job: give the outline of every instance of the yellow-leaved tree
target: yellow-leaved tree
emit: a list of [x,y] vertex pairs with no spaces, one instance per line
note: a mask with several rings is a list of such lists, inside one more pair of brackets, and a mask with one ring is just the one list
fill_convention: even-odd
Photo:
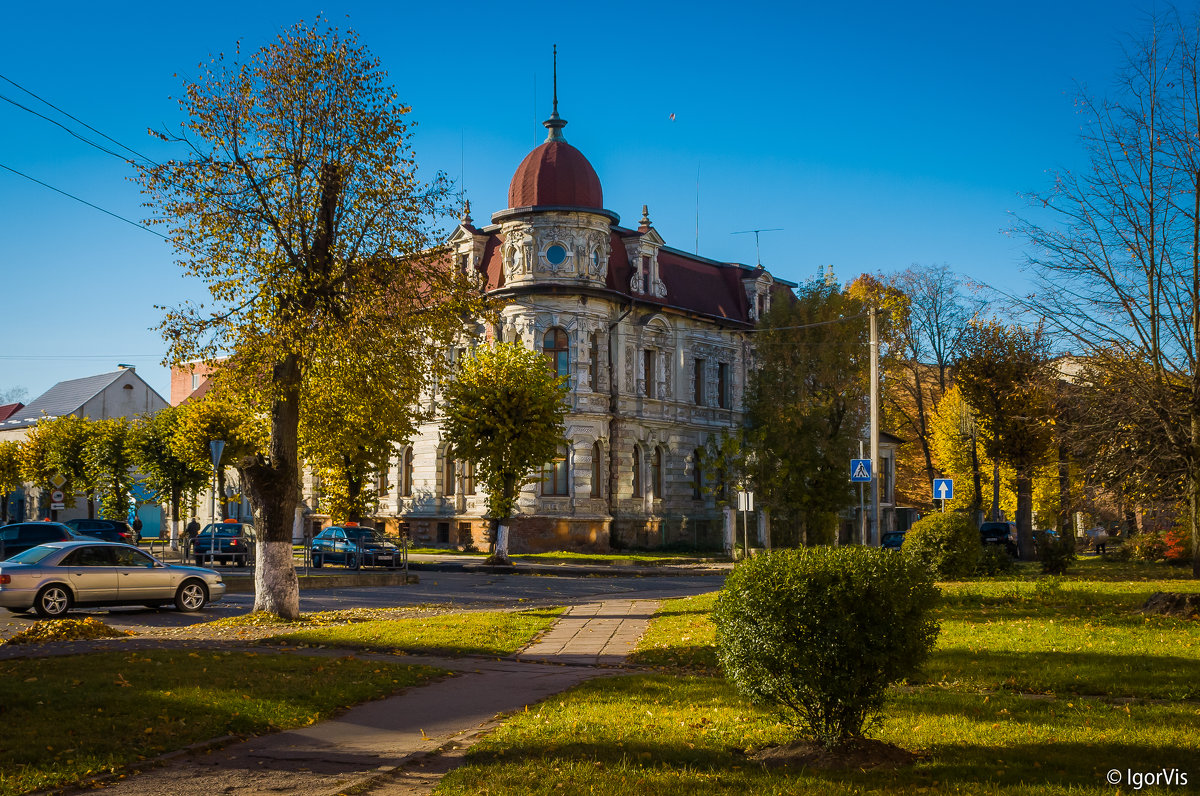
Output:
[[[340,32],[319,21],[310,26],[299,24],[250,56],[215,57],[185,86],[180,105],[187,118],[179,132],[160,135],[183,146],[180,159],[141,167],[141,183],[186,272],[209,287],[212,306],[183,305],[169,311],[161,324],[172,361],[221,357],[220,388],[238,394],[269,427],[266,450],[245,454],[236,462],[255,512],[258,531],[255,608],[292,619],[299,614],[299,595],[292,554],[292,529],[300,492],[300,428],[335,430],[339,417],[304,417],[315,396],[342,390],[390,409],[381,424],[414,406],[439,368],[436,352],[462,331],[462,318],[477,315],[479,293],[467,269],[448,268],[435,223],[448,196],[448,185],[440,176],[427,185],[418,178],[408,115],[380,63],[352,32]],[[377,380],[346,380],[364,361],[390,370]]]

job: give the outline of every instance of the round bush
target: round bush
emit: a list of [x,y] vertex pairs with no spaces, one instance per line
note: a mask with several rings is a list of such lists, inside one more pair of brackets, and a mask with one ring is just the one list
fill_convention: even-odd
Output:
[[902,550],[904,554],[928,566],[939,579],[959,579],[967,577],[973,573],[982,553],[979,531],[973,526],[965,515],[954,513],[936,513],[927,516],[916,522],[906,534]]
[[914,673],[930,654],[939,629],[929,612],[939,595],[927,567],[894,552],[853,546],[778,550],[742,562],[727,579],[714,610],[719,660],[726,676],[738,690],[756,702],[780,709],[786,717],[829,748],[861,735],[865,724],[881,710],[887,686]]

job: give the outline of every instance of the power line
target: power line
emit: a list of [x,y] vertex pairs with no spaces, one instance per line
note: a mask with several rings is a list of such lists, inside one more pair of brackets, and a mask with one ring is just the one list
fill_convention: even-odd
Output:
[[59,122],[44,115],[6,96],[0,94],[0,100],[7,102],[58,127],[77,139],[105,153],[121,159],[122,161],[129,162],[128,158],[103,146],[77,133],[73,130]]
[[45,187],[56,192],[133,226],[151,233],[165,240],[170,240],[167,236],[138,222],[131,220],[56,187],[6,165],[0,162],[1,168]]
[[[152,164],[157,165],[153,160],[97,129],[5,76],[0,73],[0,79],[8,83],[53,109],[121,148]],[[7,97],[2,97],[7,101],[62,128],[81,140],[115,156],[124,158],[80,136],[60,123],[15,102]]]

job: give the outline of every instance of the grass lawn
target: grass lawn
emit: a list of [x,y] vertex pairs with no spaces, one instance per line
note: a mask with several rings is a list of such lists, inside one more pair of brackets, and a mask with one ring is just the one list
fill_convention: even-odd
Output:
[[[792,730],[774,715],[746,703],[717,676],[710,613],[714,594],[666,602],[632,659],[664,672],[593,681],[516,716],[470,751],[469,765],[444,779],[438,794],[548,794],[552,793],[723,794],[977,793],[984,794],[1114,794],[1105,778],[1109,769],[1140,772],[1177,769],[1188,774],[1188,786],[1139,792],[1188,791],[1200,782],[1200,622],[1140,615],[1136,610],[1153,591],[1200,591],[1200,583],[1170,579],[1171,569],[1097,562],[1064,579],[1034,579],[1027,570],[1004,579],[942,584],[944,596],[938,611],[943,627],[936,651],[919,681],[894,690],[882,721],[870,735],[916,752],[922,757],[914,766],[892,771],[767,770],[749,759],[746,752],[795,739]],[[1135,792],[1128,783],[1119,792]]]
[[273,636],[266,643],[315,646],[319,645],[411,654],[506,656],[517,652],[552,624],[562,612],[560,608],[512,612],[472,612],[433,617],[361,622],[352,624],[314,628]]
[[0,661],[0,712],[6,729],[0,747],[0,795],[15,794],[75,782],[115,771],[139,760],[227,734],[253,735],[310,724],[327,718],[349,705],[382,697],[442,674],[438,669],[400,664],[242,652],[193,651],[109,653]]

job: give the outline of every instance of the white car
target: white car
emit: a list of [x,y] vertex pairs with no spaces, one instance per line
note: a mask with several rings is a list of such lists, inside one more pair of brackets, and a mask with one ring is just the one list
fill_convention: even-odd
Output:
[[61,618],[73,607],[127,605],[133,604],[155,607],[171,602],[182,612],[197,612],[209,602],[221,599],[227,589],[220,574],[210,569],[167,564],[133,546],[92,540],[55,542],[34,547],[0,563],[0,606],[17,613],[34,609],[40,617]]

